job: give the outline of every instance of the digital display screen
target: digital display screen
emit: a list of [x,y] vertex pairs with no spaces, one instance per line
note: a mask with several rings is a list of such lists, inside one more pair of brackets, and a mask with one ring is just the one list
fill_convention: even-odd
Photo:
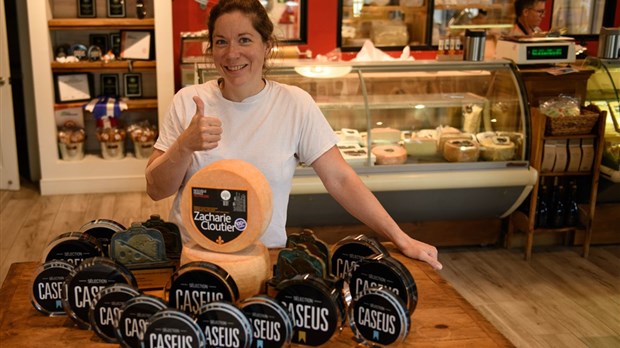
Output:
[[563,45],[561,46],[533,46],[527,47],[526,52],[526,60],[536,60],[559,59],[566,59],[568,55],[568,45]]

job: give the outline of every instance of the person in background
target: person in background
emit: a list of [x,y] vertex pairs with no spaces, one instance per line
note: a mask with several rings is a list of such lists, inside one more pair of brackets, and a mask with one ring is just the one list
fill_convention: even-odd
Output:
[[508,36],[530,36],[542,31],[539,26],[543,18],[545,11],[545,0],[515,0],[514,6],[516,18],[515,23]]
[[426,262],[436,269],[442,269],[436,248],[408,236],[396,223],[342,157],[336,145],[338,138],[310,95],[299,88],[269,80],[263,77],[277,41],[273,33],[273,25],[259,0],[221,0],[212,8],[208,21],[208,55],[221,77],[201,84],[183,88],[175,95],[146,168],[147,194],[156,201],[176,194],[171,210],[169,220],[179,225],[182,232],[184,248],[200,248],[184,229],[180,212],[181,195],[186,182],[202,168],[220,159],[239,159],[251,163],[267,177],[273,193],[273,213],[271,221],[261,240],[268,248],[285,247],[286,238],[285,227],[288,201],[295,169],[300,162],[313,167],[329,193],[351,214],[372,229],[393,242],[404,255]]

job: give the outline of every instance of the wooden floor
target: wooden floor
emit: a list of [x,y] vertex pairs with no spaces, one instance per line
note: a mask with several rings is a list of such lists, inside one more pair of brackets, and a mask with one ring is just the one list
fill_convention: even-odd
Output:
[[[535,248],[531,263],[523,261],[521,249],[481,248],[440,248],[440,259],[444,265],[441,275],[449,282],[511,341],[518,347],[620,347],[620,245],[607,246],[593,246],[588,259],[580,257],[580,248],[566,247]],[[0,278],[3,282],[10,265],[15,262],[40,260],[48,243],[56,236],[64,232],[76,231],[85,223],[98,218],[112,219],[128,227],[134,222],[146,221],[151,214],[159,214],[166,220],[172,199],[153,203],[144,192],[104,194],[40,196],[36,187],[26,182],[20,191],[0,191]]]

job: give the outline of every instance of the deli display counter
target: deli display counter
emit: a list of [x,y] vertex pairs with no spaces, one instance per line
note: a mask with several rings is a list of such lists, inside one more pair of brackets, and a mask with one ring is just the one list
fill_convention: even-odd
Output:
[[[620,72],[620,60],[614,59],[604,59],[593,57],[589,57],[584,61],[584,65],[595,70],[588,82],[586,98],[588,102],[596,105],[602,110],[606,111],[607,115],[605,131],[605,143],[601,168],[601,176],[608,181],[616,184],[620,184]],[[617,191],[619,196],[617,201],[620,201],[620,191]]]
[[[529,112],[526,96],[515,65],[506,60],[474,62],[399,61],[377,62],[318,62],[303,60],[274,61],[267,74],[267,78],[302,88],[312,96],[341,140],[338,146],[343,156],[397,222],[498,218],[507,216],[521,204],[537,181],[537,172],[529,166]],[[358,223],[331,198],[312,169],[301,163],[294,176],[289,206],[288,226],[309,226]],[[217,77],[216,71],[205,66],[197,66],[195,83],[201,83]]]

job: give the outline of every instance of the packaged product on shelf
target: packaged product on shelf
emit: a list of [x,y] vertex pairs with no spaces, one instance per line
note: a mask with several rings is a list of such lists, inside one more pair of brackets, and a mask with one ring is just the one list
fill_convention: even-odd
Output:
[[567,140],[555,140],[555,162],[553,168],[553,172],[564,172],[566,169],[568,161],[567,144]]
[[124,142],[126,135],[125,129],[114,127],[110,128],[97,128],[97,137],[101,145],[101,151],[103,159],[121,159],[125,157],[124,148],[125,150]]
[[153,146],[158,134],[157,128],[146,121],[137,123],[131,125],[127,127],[127,131],[132,142],[134,146],[134,150],[136,158],[143,159],[149,158],[153,150]]
[[584,172],[591,171],[594,160],[594,143],[593,139],[582,139],[581,144],[582,156],[579,171]]
[[82,160],[84,156],[84,148],[85,132],[83,128],[71,127],[63,127],[58,130],[58,144],[61,156],[62,159],[66,161]]

